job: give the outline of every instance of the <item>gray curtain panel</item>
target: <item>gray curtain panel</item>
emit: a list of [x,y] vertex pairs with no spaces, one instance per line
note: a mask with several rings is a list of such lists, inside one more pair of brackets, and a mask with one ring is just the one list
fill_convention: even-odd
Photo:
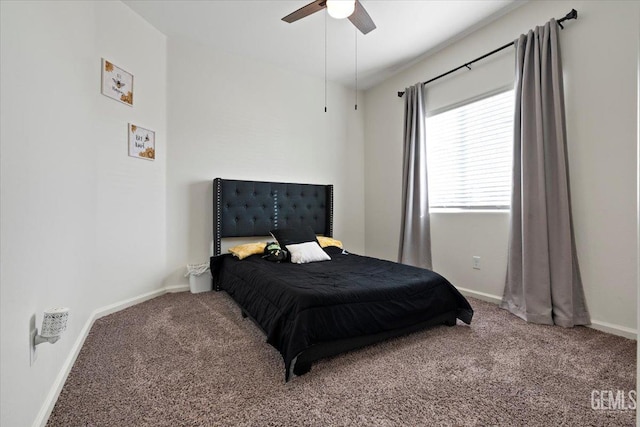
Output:
[[398,262],[424,268],[432,269],[430,226],[428,192],[427,165],[425,130],[424,84],[419,83],[405,90],[404,141],[402,203],[401,229]]
[[561,57],[558,36],[559,28],[554,19],[543,27],[539,27],[516,40],[516,67],[513,176],[507,278],[501,307],[529,322],[544,324],[555,324],[567,327],[591,323],[586,305],[575,246],[571,211]]

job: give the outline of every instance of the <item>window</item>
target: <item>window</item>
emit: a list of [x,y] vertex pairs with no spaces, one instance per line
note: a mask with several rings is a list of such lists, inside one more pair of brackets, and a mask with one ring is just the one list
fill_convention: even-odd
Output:
[[509,90],[427,117],[426,122],[429,196],[431,208],[492,209],[509,209],[511,192],[514,96],[514,90]]

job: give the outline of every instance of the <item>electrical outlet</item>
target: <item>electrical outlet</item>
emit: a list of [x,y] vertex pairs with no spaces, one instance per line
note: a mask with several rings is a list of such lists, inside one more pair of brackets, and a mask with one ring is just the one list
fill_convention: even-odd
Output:
[[37,348],[35,345],[35,338],[37,334],[37,329],[32,329],[30,332],[29,344],[30,348],[30,367],[34,364],[37,359]]
[[480,269],[480,257],[478,256],[473,256],[473,260],[472,265],[473,269],[481,270]]

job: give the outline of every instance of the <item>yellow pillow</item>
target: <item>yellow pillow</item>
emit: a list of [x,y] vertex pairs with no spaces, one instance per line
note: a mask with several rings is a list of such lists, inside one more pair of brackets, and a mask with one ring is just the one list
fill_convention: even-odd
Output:
[[343,249],[343,245],[341,241],[334,239],[330,237],[322,236],[317,236],[318,242],[319,242],[321,247],[324,248],[330,246],[335,246]]
[[241,260],[251,255],[258,254],[263,254],[266,244],[265,242],[258,242],[252,243],[238,245],[227,250],[231,253],[236,257]]

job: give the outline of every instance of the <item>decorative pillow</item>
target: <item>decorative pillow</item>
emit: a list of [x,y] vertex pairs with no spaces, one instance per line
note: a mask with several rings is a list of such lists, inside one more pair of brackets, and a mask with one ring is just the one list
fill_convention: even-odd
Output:
[[307,242],[317,242],[316,236],[313,230],[309,225],[296,228],[284,228],[272,230],[271,234],[279,243],[282,249],[288,250],[288,245]]
[[329,246],[333,246],[341,248],[343,248],[343,245],[341,241],[334,239],[330,237],[322,236],[317,236],[317,239],[321,247],[324,248]]
[[266,246],[266,242],[258,242],[252,243],[238,245],[227,250],[231,253],[236,257],[241,260],[251,255],[258,254],[263,254]]
[[317,242],[303,242],[305,243],[291,244],[287,246],[291,256],[291,262],[299,264],[321,261],[331,260],[328,254],[321,248]]

